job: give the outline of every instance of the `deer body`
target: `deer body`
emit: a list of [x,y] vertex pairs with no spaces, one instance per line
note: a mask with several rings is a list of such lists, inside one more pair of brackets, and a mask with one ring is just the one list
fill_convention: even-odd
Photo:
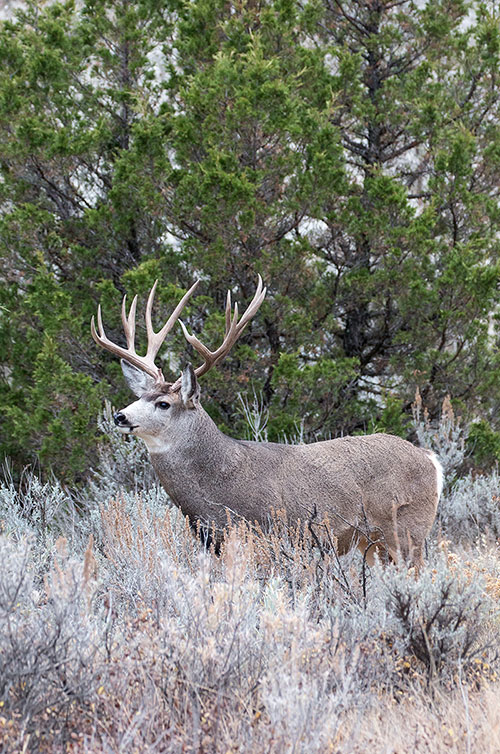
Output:
[[[115,422],[121,431],[141,437],[147,445],[153,465],[163,486],[172,500],[192,522],[222,530],[229,518],[267,525],[274,511],[284,511],[288,521],[322,525],[327,522],[330,534],[336,537],[340,553],[356,544],[364,549],[374,542],[394,559],[400,554],[418,565],[422,563],[422,547],[434,520],[441,487],[440,466],[433,454],[397,437],[385,434],[347,437],[304,445],[289,445],[235,440],[222,433],[201,406],[197,374],[204,372],[207,362],[196,371],[189,365],[176,383],[170,384],[159,378],[151,361],[143,369],[136,354],[129,359],[121,348],[123,374],[139,399],[115,415]],[[184,329],[186,336],[206,359],[218,360],[222,347],[212,354]],[[226,338],[237,326],[237,310],[234,319],[226,317]],[[100,336],[92,332],[102,346],[105,336],[100,321]],[[252,303],[263,293],[260,286]],[[238,324],[248,317],[249,308]],[[130,323],[123,314],[124,326]]]
[[[436,470],[428,455],[402,439],[384,434],[345,438],[298,446],[231,440],[220,432],[221,436],[198,448],[194,459],[190,447],[175,446],[175,450],[151,453],[152,463],[163,486],[172,500],[193,521],[221,529],[227,524],[228,512],[233,520],[240,518],[267,526],[273,511],[285,510],[288,521],[319,522],[328,520],[337,539],[340,552],[346,552],[358,538],[359,532],[366,532],[373,541],[382,541],[394,558],[398,550],[420,562],[422,544],[434,521],[438,499]],[[396,459],[405,471],[403,478],[395,478],[394,463]]]

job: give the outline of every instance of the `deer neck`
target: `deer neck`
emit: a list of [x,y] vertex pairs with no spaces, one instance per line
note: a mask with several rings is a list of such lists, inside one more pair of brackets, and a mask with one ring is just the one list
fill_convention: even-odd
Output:
[[199,485],[208,487],[212,484],[216,485],[226,476],[234,473],[241,461],[241,448],[238,442],[222,433],[201,406],[189,411],[183,411],[180,417],[171,427],[167,435],[160,438],[149,438],[145,440],[149,451],[152,463],[163,485],[170,496],[177,502],[178,498],[191,491]]

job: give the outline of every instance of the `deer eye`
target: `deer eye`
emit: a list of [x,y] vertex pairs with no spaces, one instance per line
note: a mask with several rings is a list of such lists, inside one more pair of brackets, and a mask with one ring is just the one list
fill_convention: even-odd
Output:
[[157,408],[159,408],[165,410],[169,408],[171,404],[167,402],[163,401],[162,401],[155,404]]

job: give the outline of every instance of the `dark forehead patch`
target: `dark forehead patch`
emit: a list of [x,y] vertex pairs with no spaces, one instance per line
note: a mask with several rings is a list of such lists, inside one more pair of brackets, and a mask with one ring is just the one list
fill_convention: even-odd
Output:
[[159,398],[169,394],[170,393],[171,383],[166,383],[155,387],[153,390],[143,394],[141,398],[149,402],[153,402]]

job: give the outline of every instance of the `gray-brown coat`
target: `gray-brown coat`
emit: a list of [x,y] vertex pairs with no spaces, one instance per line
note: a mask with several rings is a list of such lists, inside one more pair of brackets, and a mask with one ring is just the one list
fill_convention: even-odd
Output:
[[274,512],[285,511],[289,523],[300,522],[329,527],[329,534],[336,537],[341,553],[355,545],[372,552],[374,544],[395,559],[400,555],[416,564],[421,564],[424,541],[432,526],[442,485],[442,470],[433,453],[416,447],[403,439],[385,434],[341,438],[307,445],[288,445],[234,440],[221,432],[200,405],[199,377],[224,358],[262,302],[266,292],[260,278],[252,303],[239,319],[236,304],[233,313],[229,294],[226,309],[226,333],[222,345],[213,353],[182,325],[186,338],[203,357],[204,363],[194,371],[190,364],[175,383],[167,383],[155,363],[157,352],[198,283],[187,292],[161,331],[155,333],[152,326],[151,313],[156,282],[149,296],[146,309],[148,348],[144,358],[136,354],[134,344],[136,296],[127,317],[124,300],[122,310],[122,320],[127,340],[127,349],[117,346],[106,337],[99,308],[98,315],[98,334],[92,320],[92,334],[98,344],[121,357],[124,374],[138,400],[115,414],[115,422],[121,431],[142,438],[148,447],[154,468],[171,499],[191,520],[220,530],[226,525],[228,516],[266,525]]

